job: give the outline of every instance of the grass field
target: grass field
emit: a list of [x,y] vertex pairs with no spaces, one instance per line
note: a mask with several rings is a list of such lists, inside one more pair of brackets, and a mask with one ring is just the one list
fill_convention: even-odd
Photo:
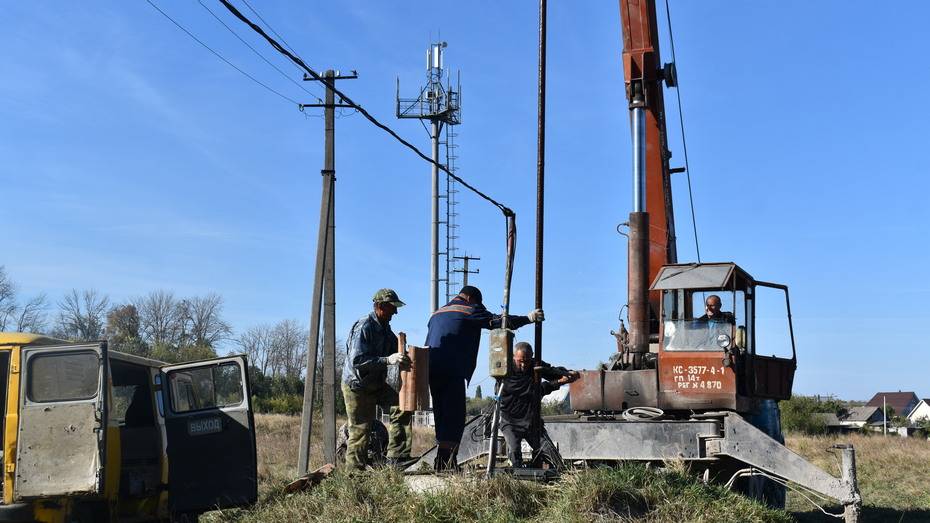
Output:
[[[488,482],[460,478],[446,491],[421,494],[410,493],[400,475],[387,470],[349,476],[338,473],[310,492],[286,496],[281,493],[284,485],[295,477],[299,418],[280,415],[256,415],[260,492],[260,504],[249,510],[216,512],[204,517],[207,521],[501,521],[580,521],[605,520],[663,522],[708,521],[836,521],[791,492],[787,512],[773,511],[720,488],[699,483],[677,466],[661,472],[634,465],[608,470],[590,470],[566,475],[558,484],[546,486],[504,478]],[[865,505],[862,521],[930,521],[930,441],[892,437],[849,435],[838,438],[788,435],[787,445],[835,476],[839,474],[837,458],[825,450],[836,442],[848,442],[856,446],[859,484]],[[415,436],[414,452],[426,450],[432,436],[425,430]],[[312,452],[313,465],[321,464],[321,449],[317,445]]]

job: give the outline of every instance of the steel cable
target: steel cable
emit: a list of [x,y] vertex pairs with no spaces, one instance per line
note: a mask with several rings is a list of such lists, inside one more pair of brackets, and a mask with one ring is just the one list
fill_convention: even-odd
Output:
[[[687,178],[689,199],[696,252],[697,261],[701,263],[701,259],[693,198],[690,170],[683,118],[683,113],[680,92],[680,85],[676,79],[676,84],[675,88],[678,110],[683,152],[685,161],[685,170]],[[677,64],[675,54],[675,49],[670,14],[669,1],[665,0],[667,24],[669,33],[670,47],[672,58],[672,62]]]

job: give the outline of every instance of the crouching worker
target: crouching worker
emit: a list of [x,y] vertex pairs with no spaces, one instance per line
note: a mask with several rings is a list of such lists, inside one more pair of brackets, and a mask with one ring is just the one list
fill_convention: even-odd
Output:
[[367,464],[370,425],[375,419],[377,405],[390,412],[389,439],[387,450],[388,465],[398,466],[409,461],[412,443],[411,414],[400,411],[398,407],[398,393],[387,382],[389,367],[407,368],[410,364],[409,357],[397,351],[398,341],[390,326],[390,319],[403,304],[393,289],[381,289],[373,297],[373,311],[355,322],[350,332],[347,343],[347,358],[344,365],[342,387],[348,420],[348,437],[346,455],[347,469],[363,470]]
[[534,372],[533,348],[527,342],[518,342],[514,348],[512,373],[503,379],[500,395],[500,427],[507,446],[508,458],[514,468],[521,468],[523,464],[521,445],[521,440],[526,440],[533,451],[533,465],[538,467],[543,459],[553,468],[561,468],[561,459],[557,451],[545,432],[540,415],[541,400],[546,395],[557,390],[563,385],[577,380],[580,373],[542,363],[539,369],[540,380],[537,384]]

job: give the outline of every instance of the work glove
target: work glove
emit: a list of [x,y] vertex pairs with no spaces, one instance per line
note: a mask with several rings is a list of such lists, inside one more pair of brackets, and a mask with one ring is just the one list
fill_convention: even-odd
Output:
[[401,369],[409,368],[411,363],[409,357],[404,353],[399,352],[397,353],[393,353],[387,357],[387,365],[399,365]]
[[527,314],[527,316],[532,323],[541,322],[545,320],[544,311],[541,309],[535,309]]

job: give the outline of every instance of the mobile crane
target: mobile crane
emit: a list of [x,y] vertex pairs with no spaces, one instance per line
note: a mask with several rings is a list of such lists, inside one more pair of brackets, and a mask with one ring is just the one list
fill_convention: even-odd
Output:
[[[628,220],[628,332],[623,325],[615,334],[617,350],[603,369],[582,371],[580,379],[569,386],[573,415],[546,418],[546,430],[566,463],[586,462],[683,460],[704,469],[706,479],[739,489],[774,506],[784,506],[784,485],[788,483],[831,497],[842,503],[846,522],[858,521],[862,503],[856,482],[855,453],[851,445],[836,445],[842,460],[842,477],[834,477],[784,446],[776,401],[790,398],[797,361],[787,286],[755,279],[735,263],[678,263],[662,83],[673,88],[677,83],[675,63],[662,64],[659,53],[655,0],[619,0],[623,41],[622,59],[632,132],[633,152],[633,209]],[[792,353],[790,358],[766,356],[756,337],[756,306],[760,287],[783,292]],[[458,451],[462,461],[487,455],[488,443],[473,436],[485,431],[467,429]],[[710,294],[731,310],[727,314],[700,315]],[[431,462],[429,452],[420,461]],[[483,423],[479,417],[469,423]]]

